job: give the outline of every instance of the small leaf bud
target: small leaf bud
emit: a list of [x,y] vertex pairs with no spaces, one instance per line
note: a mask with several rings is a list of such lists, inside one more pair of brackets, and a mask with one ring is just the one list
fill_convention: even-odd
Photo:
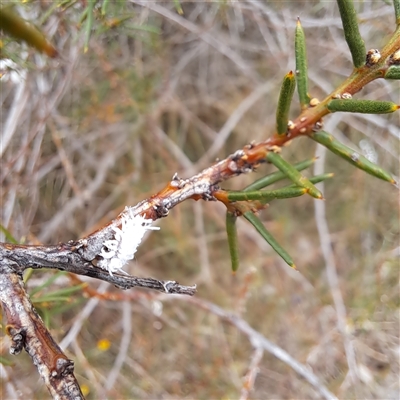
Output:
[[366,66],[370,66],[368,67],[375,65],[380,60],[381,56],[380,51],[376,49],[372,49],[367,52],[366,61]]
[[400,50],[398,50],[392,54],[389,59],[389,65],[400,65]]

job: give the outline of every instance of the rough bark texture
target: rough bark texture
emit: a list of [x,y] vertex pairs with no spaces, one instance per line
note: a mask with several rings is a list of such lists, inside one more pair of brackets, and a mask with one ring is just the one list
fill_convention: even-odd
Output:
[[36,366],[50,393],[54,399],[84,399],[79,386],[73,372],[74,368],[74,362],[68,359],[51,336],[40,317],[34,308],[24,288],[22,277],[8,268],[2,265],[0,276],[0,300],[8,323],[6,329],[7,333],[11,338],[12,344],[10,348],[10,354],[18,355],[24,348]]

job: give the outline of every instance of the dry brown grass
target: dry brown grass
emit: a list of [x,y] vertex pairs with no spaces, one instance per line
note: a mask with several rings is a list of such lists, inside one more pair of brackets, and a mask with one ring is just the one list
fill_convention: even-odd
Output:
[[[335,2],[296,1],[288,2],[237,1],[183,3],[184,16],[177,15],[172,2],[151,3],[152,10],[133,1],[126,5],[133,14],[132,23],[158,29],[158,34],[122,27],[93,36],[88,54],[82,54],[82,42],[74,24],[61,21],[75,19],[72,9],[63,16],[55,14],[45,23],[63,57],[56,63],[34,55],[28,59],[37,65],[29,70],[19,101],[13,104],[19,86],[9,82],[1,83],[2,132],[12,111],[19,112],[14,132],[1,160],[1,221],[19,241],[53,243],[81,237],[114,217],[126,204],[133,204],[159,190],[176,171],[184,178],[253,140],[262,140],[273,131],[279,86],[284,74],[294,67],[294,28],[299,14],[307,37],[311,93],[321,99],[351,72],[351,62]],[[325,183],[325,212],[330,232],[328,237],[318,236],[312,199],[307,197],[273,202],[262,216],[267,227],[290,252],[301,272],[290,271],[245,222],[239,224],[241,266],[236,276],[232,278],[224,225],[225,212],[221,204],[185,202],[159,223],[162,231],[153,233],[140,248],[137,258],[127,269],[135,275],[177,280],[184,284],[199,283],[197,297],[212,302],[227,311],[237,313],[256,330],[311,369],[338,398],[398,399],[399,351],[399,221],[398,192],[394,188],[351,167],[328,153],[323,168],[336,173],[334,180]],[[214,314],[190,303],[151,293],[126,303],[86,299],[68,311],[55,313],[50,322],[52,333],[75,361],[77,376],[89,399],[153,399],[157,398],[220,399],[239,399],[253,350],[246,336]],[[387,116],[336,115],[326,118],[330,132],[354,146],[366,143],[377,155],[379,164],[399,176],[399,113]],[[288,366],[265,351],[251,397],[255,399],[318,399],[322,396]],[[380,1],[357,3],[360,14],[360,29],[368,48],[380,48],[394,28],[392,6]],[[47,396],[26,354],[14,359],[15,365],[7,369],[10,384],[19,389],[21,398],[42,398]],[[346,309],[345,332],[340,332],[325,260],[321,252],[321,238],[333,247],[340,292]],[[359,97],[399,101],[399,83],[378,80],[359,93]],[[315,143],[301,138],[283,152],[287,160],[296,161],[315,155]],[[266,166],[260,172],[230,181],[225,187],[240,188],[273,168]],[[344,345],[347,341],[355,356],[357,379],[352,383]],[[31,289],[48,279],[54,272],[36,272],[27,286]],[[90,281],[91,286],[114,292],[107,284]],[[102,338],[111,341],[109,350],[102,350],[98,343]],[[1,398],[12,398],[5,379]],[[65,277],[54,282],[52,289],[69,284]],[[254,101],[244,110],[249,98]]]

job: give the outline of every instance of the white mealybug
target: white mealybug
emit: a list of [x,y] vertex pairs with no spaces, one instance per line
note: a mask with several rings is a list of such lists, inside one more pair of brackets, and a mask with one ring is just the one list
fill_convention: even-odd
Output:
[[108,240],[104,242],[101,252],[99,254],[102,258],[97,265],[102,268],[108,271],[112,276],[114,272],[120,272],[127,273],[121,269],[129,260],[133,259],[137,249],[143,238],[146,231],[151,230],[157,230],[161,228],[157,227],[152,227],[151,225],[153,221],[140,215],[133,215],[133,209],[127,206],[121,216],[121,227],[112,227],[113,231],[115,232],[114,239]]

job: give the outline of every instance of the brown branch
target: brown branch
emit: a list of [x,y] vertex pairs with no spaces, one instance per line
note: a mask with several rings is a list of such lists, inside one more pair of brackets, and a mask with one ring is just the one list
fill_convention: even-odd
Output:
[[[383,56],[381,62],[374,65],[366,65],[356,71],[334,92],[328,96],[320,103],[316,103],[306,109],[289,125],[287,135],[279,135],[275,134],[265,141],[257,144],[250,144],[192,177],[187,179],[181,179],[175,175],[162,191],[130,208],[130,215],[134,216],[141,215],[149,219],[155,220],[166,216],[173,207],[188,199],[218,200],[213,196],[219,189],[218,184],[241,174],[250,172],[258,168],[260,164],[265,162],[266,156],[270,151],[275,151],[277,147],[288,144],[293,138],[306,135],[322,127],[322,117],[329,112],[326,106],[332,97],[339,96],[345,91],[351,94],[356,93],[367,83],[382,76],[379,72],[388,56],[400,46],[400,36],[397,30],[391,41],[382,51]],[[22,273],[26,268],[53,268],[67,271],[73,273],[92,277],[109,282],[121,288],[144,287],[167,293],[176,293],[194,295],[196,286],[185,287],[174,281],[160,281],[150,278],[141,278],[118,274],[112,275],[107,271],[97,267],[97,263],[102,260],[101,252],[106,242],[115,238],[115,229],[121,227],[124,211],[116,219],[97,231],[78,241],[49,247],[35,246],[16,246],[5,244],[0,244],[0,257],[4,257],[9,267],[18,273]]]
[[10,348],[10,353],[16,355],[20,353],[23,348],[27,351],[33,362],[38,368],[39,373],[53,398],[62,400],[83,399],[79,385],[73,373],[74,367],[73,361],[68,359],[51,336],[33,306],[25,290],[21,276],[13,272],[3,265],[1,265],[0,276],[0,299],[7,321],[6,331],[11,338],[12,344]]
[[[175,293],[193,295],[196,290],[196,286],[182,286],[174,281],[162,281],[150,278],[143,278],[115,273],[114,275],[98,266],[102,259],[101,254],[106,242],[115,239],[116,230],[122,226],[123,212],[117,218],[99,230],[82,239],[53,246],[19,246],[0,243],[0,299],[8,322],[7,331],[12,340],[11,353],[16,355],[24,348],[31,357],[50,392],[54,398],[67,399],[83,397],[73,373],[73,362],[66,357],[50,335],[34,308],[23,286],[22,273],[26,268],[53,268],[106,281],[124,289],[135,287],[142,287],[166,293]],[[382,51],[382,61],[373,65],[366,65],[356,70],[332,93],[319,103],[315,102],[306,109],[289,125],[287,133],[279,136],[275,134],[265,141],[258,144],[250,144],[226,158],[190,178],[184,180],[174,176],[162,191],[132,207],[130,211],[131,216],[141,215],[153,220],[165,217],[172,208],[188,199],[217,200],[214,196],[220,183],[243,173],[251,172],[264,162],[268,153],[300,136],[306,136],[322,127],[322,118],[329,113],[327,105],[330,100],[346,93],[351,95],[359,91],[368,83],[383,76],[386,60],[392,53],[400,47],[399,27],[393,37]],[[254,330],[243,320],[211,304],[190,298],[189,300],[221,317],[246,334],[257,352],[249,374],[249,389],[253,386],[257,362],[261,357],[262,350],[268,351],[290,366],[318,390],[322,396],[328,399],[335,398],[305,366],[292,359],[288,354]],[[241,67],[241,60],[227,48],[220,48],[220,44],[210,36],[201,34],[202,40],[219,49]],[[168,17],[176,20],[177,17],[169,12]],[[192,26],[185,23],[187,30],[193,30]]]
[[0,259],[4,265],[20,275],[25,269],[30,268],[36,269],[47,268],[56,269],[90,277],[109,282],[118,287],[124,289],[129,289],[135,287],[139,287],[156,290],[164,293],[173,294],[177,294],[194,295],[196,291],[196,286],[184,286],[174,281],[164,281],[151,278],[142,278],[128,275],[118,274],[111,274],[107,271],[97,267],[83,259],[81,255],[79,254],[75,245],[67,244],[60,244],[56,246],[24,246],[0,243]]

